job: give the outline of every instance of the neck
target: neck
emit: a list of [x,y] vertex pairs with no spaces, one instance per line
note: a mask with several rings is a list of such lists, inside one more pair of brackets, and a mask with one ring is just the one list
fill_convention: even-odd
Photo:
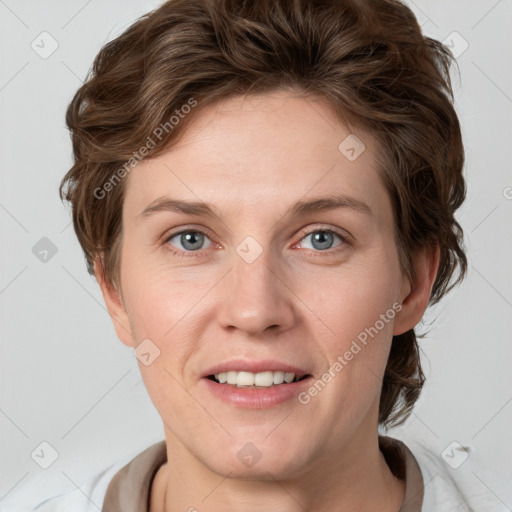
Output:
[[170,512],[176,510],[202,510],[205,503],[210,512],[226,512],[242,510],[249,512],[265,509],[286,512],[296,511],[297,507],[314,512],[334,511],[345,512],[356,510],[378,510],[384,512],[395,512],[399,510],[405,495],[405,482],[396,478],[392,473],[379,449],[377,433],[369,437],[363,429],[359,429],[336,453],[332,452],[311,462],[308,470],[296,475],[276,479],[269,471],[256,480],[230,477],[229,470],[225,476],[212,470],[183,446],[171,433],[166,430],[167,456],[168,462],[159,469],[152,486],[150,512]]

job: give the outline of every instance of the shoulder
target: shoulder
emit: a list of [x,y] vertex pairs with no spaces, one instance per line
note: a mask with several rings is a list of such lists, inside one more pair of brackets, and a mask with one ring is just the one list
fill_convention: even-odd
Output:
[[487,512],[510,512],[509,506],[512,502],[512,485],[511,474],[507,477],[481,465],[473,455],[471,449],[463,447],[458,443],[454,442],[439,451],[420,440],[407,438],[401,440],[410,450],[417,462],[423,477],[424,497],[422,510],[427,511],[434,510],[456,512],[477,512],[485,510]]
[[[121,459],[86,481],[81,483],[77,489],[50,498],[38,504],[31,512],[95,512],[103,510],[105,506],[110,510],[119,510],[123,508],[122,503],[129,503],[137,509],[141,508],[136,504],[146,502],[152,478],[156,469],[167,459],[166,442],[162,440],[149,446],[142,451],[132,452],[132,454]],[[19,510],[11,512],[22,512]]]
[[77,489],[49,498],[42,502],[32,509],[33,512],[68,512],[72,510],[74,512],[97,512],[102,509],[104,497],[108,486],[115,474],[131,460],[131,457],[124,457],[124,458],[108,467],[87,480],[81,483]]

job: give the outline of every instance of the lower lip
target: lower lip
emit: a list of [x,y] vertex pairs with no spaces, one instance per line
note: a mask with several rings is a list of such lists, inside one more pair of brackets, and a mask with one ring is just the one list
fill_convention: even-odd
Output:
[[300,381],[287,384],[276,385],[266,388],[250,388],[238,387],[226,384],[221,384],[207,378],[202,379],[210,392],[215,396],[223,401],[241,408],[264,409],[276,406],[296,398],[298,394],[309,386],[312,377],[310,376]]

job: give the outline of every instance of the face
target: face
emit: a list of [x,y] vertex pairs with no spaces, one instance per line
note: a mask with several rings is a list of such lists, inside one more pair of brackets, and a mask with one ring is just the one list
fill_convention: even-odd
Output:
[[109,310],[125,328],[116,327],[123,342],[145,354],[138,363],[149,394],[164,423],[167,441],[182,464],[195,463],[221,474],[235,477],[282,478],[301,475],[321,465],[345,463],[337,454],[376,434],[381,384],[393,334],[405,330],[402,305],[410,284],[401,272],[395,243],[392,204],[375,165],[376,144],[370,133],[356,131],[365,151],[323,102],[286,91],[229,99],[200,111],[177,145],[158,157],[141,162],[126,179],[120,273],[122,302],[117,308],[110,297]]

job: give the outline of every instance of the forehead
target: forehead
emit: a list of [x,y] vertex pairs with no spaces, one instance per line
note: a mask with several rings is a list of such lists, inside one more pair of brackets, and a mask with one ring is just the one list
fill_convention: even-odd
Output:
[[227,209],[232,208],[238,212],[251,210],[261,215],[262,206],[269,209],[279,208],[304,197],[338,193],[376,204],[386,199],[382,195],[385,191],[375,164],[376,142],[370,133],[359,129],[354,133],[338,119],[323,100],[312,97],[300,97],[297,93],[283,91],[252,96],[237,96],[200,109],[187,127],[179,141],[158,157],[140,162],[130,173],[125,196],[125,208],[134,216],[154,200],[167,194],[184,199],[209,202]]

